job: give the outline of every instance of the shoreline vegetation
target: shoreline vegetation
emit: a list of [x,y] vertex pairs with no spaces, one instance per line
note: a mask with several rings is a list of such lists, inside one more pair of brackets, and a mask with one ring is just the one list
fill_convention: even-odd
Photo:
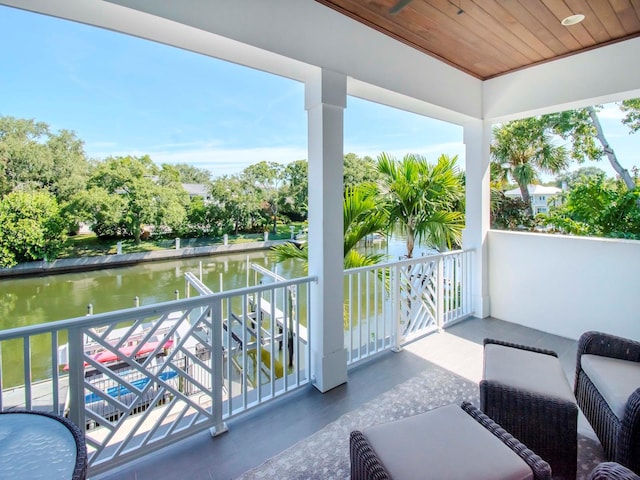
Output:
[[[136,243],[133,239],[120,241],[122,253],[118,254],[118,241],[100,239],[94,234],[85,234],[69,237],[64,249],[56,259],[49,261],[37,261],[21,263],[9,268],[0,268],[0,279],[33,276],[38,276],[121,267],[146,262],[254,251],[268,249],[279,244],[292,241],[291,225],[278,225],[277,234],[270,232],[266,241],[264,233],[250,234],[228,235],[228,241],[225,245],[223,237],[182,238],[178,240],[174,238],[153,238]],[[302,224],[294,225],[296,234],[302,228]]]

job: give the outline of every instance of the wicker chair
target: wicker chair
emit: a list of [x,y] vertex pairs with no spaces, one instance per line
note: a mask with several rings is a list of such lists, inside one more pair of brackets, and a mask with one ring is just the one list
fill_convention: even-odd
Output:
[[[598,332],[586,332],[581,337],[578,344],[575,383],[575,395],[579,406],[590,423],[603,446],[608,460],[617,462],[640,474],[640,381],[634,384],[626,382],[630,395],[622,408],[612,408],[603,395],[583,368],[585,360],[593,360],[595,357],[582,359],[586,355],[615,359],[611,364],[615,369],[616,360],[625,362],[616,362],[623,367],[635,369],[634,363],[640,364],[640,342]],[[607,378],[599,381],[607,382]]]
[[[529,449],[478,409],[468,402],[463,402],[460,408],[519,456],[529,467],[535,480],[551,479],[551,470],[550,465]],[[387,480],[392,478],[383,465],[382,461],[376,453],[364,433],[360,431],[352,431],[350,435],[350,446],[351,480]],[[424,472],[429,472],[429,465],[425,465]],[[458,452],[464,459],[464,451]],[[450,472],[454,478],[455,473]]]
[[604,462],[595,467],[590,474],[587,480],[640,480],[640,477],[627,468],[615,462]]

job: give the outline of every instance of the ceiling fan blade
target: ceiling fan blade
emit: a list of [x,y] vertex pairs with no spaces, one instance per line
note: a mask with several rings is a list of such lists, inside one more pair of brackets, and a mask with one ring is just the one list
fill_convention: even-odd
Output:
[[389,10],[389,14],[394,15],[398,13],[407,5],[414,0],[398,0],[396,4]]

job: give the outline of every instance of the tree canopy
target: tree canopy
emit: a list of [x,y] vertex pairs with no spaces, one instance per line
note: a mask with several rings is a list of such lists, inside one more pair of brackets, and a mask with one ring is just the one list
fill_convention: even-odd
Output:
[[179,172],[179,178],[180,182],[185,183],[202,184],[206,184],[210,183],[211,179],[211,172],[206,169],[196,167],[188,164],[182,163],[181,163],[171,165]]
[[54,259],[63,245],[65,225],[59,211],[58,203],[52,194],[46,191],[32,192],[17,191],[5,195],[0,203],[0,266],[10,267],[20,262],[25,262],[43,259]]
[[88,181],[88,189],[76,197],[76,214],[79,219],[90,222],[97,234],[106,236],[127,235],[133,236],[136,242],[140,241],[143,225],[148,224],[158,226],[179,227],[186,217],[187,196],[180,184],[178,171],[172,167],[165,165],[160,170],[148,156],[137,157],[128,156],[124,157],[110,157],[97,165]]
[[568,152],[564,146],[554,144],[552,137],[548,130],[548,124],[544,118],[536,117],[509,122],[495,127],[493,131],[493,142],[491,146],[491,153],[494,170],[500,179],[510,179],[518,184],[522,199],[531,211],[530,193],[527,186],[539,182],[541,173],[557,174],[565,169],[569,164]]
[[584,177],[566,193],[563,203],[552,208],[548,216],[544,217],[545,224],[568,234],[622,238],[640,239],[640,210],[637,205],[640,195],[640,188],[629,190],[621,181],[613,182],[601,176],[588,178]]
[[16,190],[44,189],[52,193],[58,202],[65,202],[73,195],[84,188],[89,170],[89,164],[83,150],[83,142],[72,132],[64,129],[54,134],[46,123],[0,115],[0,195]]
[[[374,184],[362,184],[346,188],[343,201],[343,253],[345,269],[368,266],[377,263],[383,258],[382,254],[358,251],[356,247],[366,237],[374,233],[384,231],[387,224],[387,218],[385,213],[380,207],[380,200],[377,189]],[[286,243],[272,248],[273,257],[276,262],[280,262],[293,258],[302,259],[305,263],[305,268],[308,267],[308,243],[299,247],[291,243]]]
[[445,247],[449,248],[460,243],[462,229],[464,225],[464,214],[455,208],[464,195],[462,177],[457,166],[457,157],[441,155],[435,164],[429,163],[425,157],[408,153],[399,161],[383,152],[378,158],[378,169],[381,174],[381,179],[378,183],[381,197],[387,216],[389,229],[399,228],[402,233],[406,235],[407,257],[411,259],[416,239],[426,245],[441,249]]

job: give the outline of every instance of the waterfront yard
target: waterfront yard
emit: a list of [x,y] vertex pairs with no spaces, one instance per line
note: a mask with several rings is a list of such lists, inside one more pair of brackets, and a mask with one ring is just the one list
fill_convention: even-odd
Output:
[[[99,238],[93,233],[81,234],[68,237],[63,250],[59,253],[58,258],[71,258],[102,255],[112,255],[117,253],[117,242],[122,241],[122,254],[133,253],[175,248],[176,242],[175,237],[155,236],[136,244],[133,238],[125,239],[113,238],[109,239]],[[209,237],[185,238],[180,238],[180,247],[196,247],[223,244],[223,236],[207,236]],[[278,224],[276,234],[269,232],[269,240],[285,240],[291,238],[291,226],[295,228],[296,234],[307,225],[302,222],[294,222],[290,224]],[[262,241],[265,234],[261,233],[252,233],[228,234],[228,240],[230,244]]]

